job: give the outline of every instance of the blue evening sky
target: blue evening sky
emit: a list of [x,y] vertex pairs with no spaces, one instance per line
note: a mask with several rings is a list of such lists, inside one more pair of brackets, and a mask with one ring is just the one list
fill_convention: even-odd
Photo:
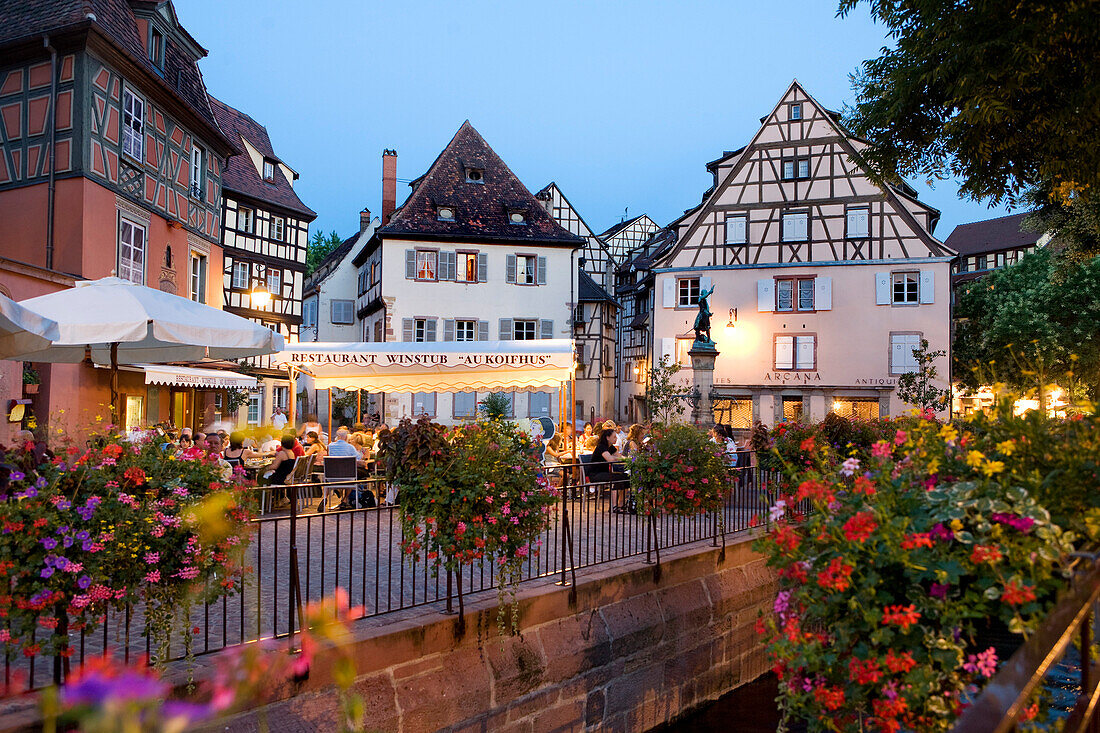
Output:
[[[209,91],[267,126],[277,154],[300,173],[298,195],[320,215],[312,228],[348,236],[357,228],[360,208],[380,212],[382,149],[398,150],[398,179],[419,177],[467,117],[532,192],[555,180],[597,233],[629,214],[647,213],[662,225],[697,203],[711,180],[704,163],[745,144],[794,77],[827,108],[840,109],[854,99],[849,77],[862,60],[876,56],[887,39],[864,8],[844,19],[835,18],[836,3],[825,0],[630,2],[556,0],[495,2],[475,0],[397,0],[362,2],[344,0],[176,0],[180,21],[211,54],[200,63]],[[943,180],[932,190],[922,181],[912,181],[925,201],[944,212],[935,234],[944,240],[956,224],[999,216],[1005,211],[958,199],[956,183]],[[410,189],[399,182],[399,204]]]

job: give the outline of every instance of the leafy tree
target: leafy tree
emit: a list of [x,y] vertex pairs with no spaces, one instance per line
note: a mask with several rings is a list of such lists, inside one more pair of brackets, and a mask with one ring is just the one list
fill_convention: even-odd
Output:
[[923,410],[928,409],[935,411],[945,410],[950,404],[952,391],[948,388],[937,388],[932,382],[939,376],[933,361],[946,355],[945,350],[929,351],[929,342],[922,338],[918,349],[912,349],[918,365],[917,371],[904,374],[899,377],[897,392],[900,399],[907,403]]
[[955,313],[957,320],[954,344],[955,378],[965,387],[976,387],[983,383],[1002,382],[1010,387],[1037,391],[1041,410],[1046,408],[1046,387],[1054,383],[1071,389],[1079,379],[1094,399],[1100,392],[1100,335],[1095,327],[1100,321],[1100,257],[1077,265],[1062,263],[1057,253],[1045,248],[1024,257],[1020,262],[967,285],[958,293]]
[[1034,211],[1024,220],[1024,227],[1034,231],[1050,233],[1057,249],[1063,253],[1065,263],[1081,263],[1100,254],[1100,196],[1086,197],[1054,189],[1047,183],[1034,188],[1029,192],[1028,202]]
[[[865,62],[853,78],[858,100],[846,119],[853,131],[873,143],[864,153],[872,169],[885,180],[914,175],[929,178],[959,177],[962,181],[961,195],[975,199],[1018,201],[1027,187],[1048,180],[1052,187],[1088,192],[1100,185],[1100,146],[1094,145],[1100,128],[1100,4],[1089,0],[975,0],[866,0],[873,17],[885,25],[895,47],[882,49],[882,56]],[[846,16],[865,0],[840,0],[838,15]]]
[[654,417],[657,422],[667,424],[684,413],[685,407],[680,386],[674,383],[673,378],[682,368],[679,363],[670,363],[667,355],[661,357],[660,361],[651,368],[646,400],[650,415]]
[[333,230],[326,236],[319,231],[315,232],[313,237],[307,246],[306,267],[307,274],[311,274],[317,270],[326,257],[340,245],[342,240],[337,232]]
[[510,410],[511,405],[509,400],[503,393],[491,393],[486,395],[485,399],[478,403],[479,410],[485,417],[488,421],[500,421],[506,419]]

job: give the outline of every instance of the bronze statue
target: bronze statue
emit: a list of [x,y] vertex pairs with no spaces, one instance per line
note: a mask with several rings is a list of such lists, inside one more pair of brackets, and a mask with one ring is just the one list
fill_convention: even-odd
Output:
[[709,344],[713,344],[711,337],[711,323],[710,319],[712,314],[709,308],[708,299],[715,289],[712,285],[710,290],[702,289],[699,296],[698,303],[699,312],[695,320],[693,328],[695,332],[695,341],[699,343]]

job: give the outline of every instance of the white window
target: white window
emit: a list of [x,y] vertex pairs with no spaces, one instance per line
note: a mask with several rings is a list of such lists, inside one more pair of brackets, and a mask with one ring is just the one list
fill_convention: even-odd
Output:
[[783,335],[777,335],[774,339],[774,369],[778,371],[789,370],[816,370],[816,336],[812,335],[789,336]]
[[782,171],[781,175],[783,180],[790,180],[795,178],[795,161],[791,160],[784,160],[782,163]]
[[802,119],[802,105],[799,103],[794,104],[790,105],[789,110],[789,119],[793,121],[800,120]]
[[232,277],[231,286],[233,289],[244,290],[248,289],[249,283],[249,266],[247,262],[233,262],[232,271]]
[[353,323],[354,313],[354,301],[349,299],[335,299],[331,301],[331,322],[334,324],[341,324],[345,325]]
[[144,101],[124,86],[123,93],[123,152],[135,159],[140,161],[142,158],[144,137],[143,133],[144,111]]
[[277,407],[284,410],[288,409],[289,401],[289,387],[285,386],[275,386],[273,389],[273,408]]
[[890,368],[890,374],[902,374],[917,371],[918,365],[913,351],[920,348],[921,335],[910,333],[891,333]]
[[273,161],[265,159],[263,163],[263,176],[266,181],[273,182],[274,180],[274,173],[275,167]]
[[435,417],[436,413],[436,396],[434,392],[419,392],[413,394],[413,417],[417,418],[425,416],[430,417]]
[[807,213],[801,212],[799,213],[786,213],[782,215],[782,241],[787,242],[802,241],[806,241],[807,237]]
[[268,269],[266,279],[266,285],[269,293],[274,297],[279,297],[281,293],[282,279],[282,274],[281,270],[275,269]]
[[681,278],[677,280],[677,306],[693,306],[698,304],[700,293],[700,278],[696,277],[694,278]]
[[815,278],[784,278],[776,280],[775,285],[776,295],[775,311],[811,311],[815,309]]
[[474,320],[455,320],[455,341],[473,341],[477,340],[478,321]]
[[802,158],[797,161],[797,177],[801,179],[810,178],[810,162],[808,158]]
[[191,180],[190,193],[191,197],[201,201],[204,198],[203,193],[204,151],[199,145],[193,145],[191,151]]
[[919,272],[900,272],[891,274],[892,288],[892,303],[897,304],[915,304],[919,303]]
[[285,235],[285,218],[273,215],[271,223],[271,238],[277,241],[284,241]]
[[206,299],[207,259],[204,255],[192,252],[190,260],[190,289],[191,299],[197,302],[205,303]]
[[437,280],[438,252],[425,250],[416,250],[416,279],[421,280]]
[[456,280],[459,282],[465,282],[474,283],[479,282],[478,273],[478,257],[477,253],[458,252],[456,258]]
[[864,207],[851,208],[847,210],[847,238],[851,239],[856,238],[865,238],[869,236],[869,225],[868,210],[865,206]]
[[124,218],[120,218],[119,231],[118,264],[118,277],[141,285],[145,284],[146,242],[146,231],[144,227]]
[[517,283],[531,285],[536,284],[537,270],[537,258],[533,255],[517,255]]
[[247,416],[247,423],[250,425],[258,425],[263,414],[262,405],[262,393],[252,393],[249,397]]
[[453,416],[456,418],[462,418],[475,417],[477,406],[476,392],[459,392],[453,394]]
[[318,306],[318,302],[316,298],[311,298],[303,302],[303,327],[313,327],[317,325]]
[[535,340],[537,336],[538,321],[534,320],[513,320],[513,340]]
[[727,215],[725,222],[725,232],[726,244],[742,244],[747,243],[747,217],[744,215]]
[[533,392],[529,394],[529,417],[535,418],[540,417],[550,417],[550,393],[546,392]]
[[237,221],[237,228],[241,231],[247,233],[254,233],[254,213],[251,209],[243,207],[238,208]]

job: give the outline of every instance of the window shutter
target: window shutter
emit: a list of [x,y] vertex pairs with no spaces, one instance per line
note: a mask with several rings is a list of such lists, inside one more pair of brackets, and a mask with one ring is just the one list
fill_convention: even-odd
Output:
[[540,338],[545,339],[552,339],[554,335],[553,320],[540,320],[540,328],[541,334]]
[[805,241],[808,237],[808,214],[801,214],[796,216],[794,225],[795,227],[795,234],[798,241]]
[[919,279],[920,303],[925,304],[929,304],[934,303],[934,296],[935,284],[934,271],[928,270],[922,270],[919,274]]
[[479,321],[478,326],[477,341],[485,341],[489,340],[489,325],[488,321]]
[[747,242],[747,226],[746,217],[742,215],[735,215],[733,216],[727,216],[725,221],[726,231],[726,244],[741,244]]
[[674,278],[670,276],[663,281],[663,307],[668,308],[676,307],[676,282]]
[[700,296],[703,290],[710,290],[712,286],[712,278],[703,276],[705,277],[700,277]]
[[503,318],[499,320],[499,340],[513,340],[513,319]]
[[517,259],[515,254],[508,254],[506,262],[506,283],[516,283],[516,277]]
[[667,359],[666,364],[670,364],[675,363],[675,342],[674,338],[661,338],[661,350],[660,355],[661,359]]
[[788,336],[780,336],[775,338],[775,369],[780,370],[792,369],[794,362],[794,337]]
[[578,366],[584,366],[586,363],[585,357],[586,355],[586,344],[581,343],[576,346],[576,357]]
[[406,250],[406,273],[405,277],[408,279],[415,279],[416,275],[416,254],[415,250]]
[[800,336],[796,338],[796,367],[799,369],[812,369],[815,364],[815,336]]
[[877,305],[887,305],[891,303],[891,295],[890,284],[891,280],[890,273],[880,272],[875,274],[875,292]]
[[454,279],[449,276],[449,255],[454,254],[444,251],[440,251],[437,255],[437,279],[440,281],[444,281]]
[[437,320],[434,318],[425,319],[425,341],[430,342],[435,342],[437,339]]
[[444,336],[443,340],[447,342],[455,341],[455,323],[454,319],[444,319]]
[[758,301],[758,312],[773,312],[775,307],[774,280],[770,279],[760,279],[757,281]]
[[413,319],[405,318],[407,319],[402,319],[402,342],[412,342],[414,339],[414,323]]
[[477,278],[479,283],[483,283],[487,281],[487,253],[479,253],[477,256]]
[[546,285],[546,275],[547,261],[545,256],[538,256],[536,262],[536,283],[539,285]]
[[827,310],[831,310],[832,306],[831,301],[831,277],[819,277],[815,277],[815,309],[819,311]]

